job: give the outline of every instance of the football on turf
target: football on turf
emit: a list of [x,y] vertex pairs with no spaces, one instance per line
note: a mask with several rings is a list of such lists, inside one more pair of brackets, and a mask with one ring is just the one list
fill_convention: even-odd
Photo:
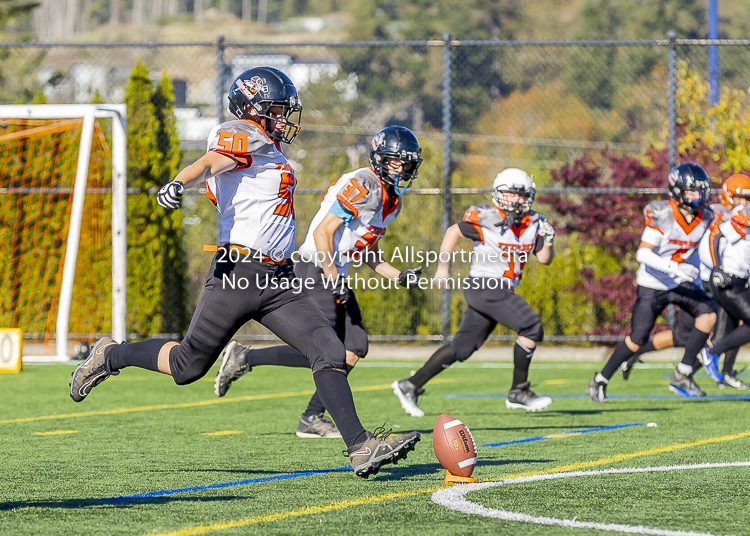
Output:
[[433,447],[440,464],[452,474],[463,477],[470,477],[476,465],[476,444],[468,427],[459,420],[447,414],[442,414],[435,425],[433,436]]

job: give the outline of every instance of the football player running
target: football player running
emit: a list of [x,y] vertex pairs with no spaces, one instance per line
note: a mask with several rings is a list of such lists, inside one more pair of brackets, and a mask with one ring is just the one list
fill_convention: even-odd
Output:
[[450,286],[449,269],[451,256],[459,239],[465,237],[474,241],[472,262],[468,278],[463,281],[464,293],[468,307],[453,341],[437,350],[412,377],[392,382],[392,387],[406,413],[416,417],[424,416],[424,412],[417,404],[419,395],[424,392],[423,387],[429,380],[457,361],[464,361],[480,348],[498,323],[518,333],[514,348],[514,367],[512,383],[506,402],[506,408],[533,411],[544,409],[552,403],[549,397],[536,395],[530,388],[528,373],[530,362],[536,347],[543,339],[543,329],[540,319],[523,297],[514,292],[522,278],[524,267],[530,253],[535,254],[539,262],[548,266],[554,259],[554,229],[542,214],[531,210],[535,194],[535,186],[530,176],[522,169],[508,168],[499,173],[493,181],[493,204],[472,205],[466,212],[462,221],[451,226],[446,232],[440,247],[439,263],[433,280],[441,287]]
[[[303,280],[313,281],[304,288],[321,308],[346,348],[346,370],[348,375],[359,359],[366,357],[368,349],[367,334],[362,322],[362,316],[354,291],[345,285],[349,267],[360,255],[373,270],[383,277],[397,281],[399,286],[406,286],[417,281],[422,268],[411,268],[401,272],[383,259],[377,245],[389,226],[398,216],[402,207],[402,196],[416,178],[422,161],[420,145],[415,135],[404,126],[389,126],[377,133],[371,142],[369,166],[346,173],[329,185],[299,252],[300,261],[295,267],[295,273]],[[222,363],[215,381],[215,394],[220,397],[225,395],[232,383],[258,365],[309,367],[309,362],[293,347],[284,345],[252,350],[232,341],[221,354]],[[341,437],[338,428],[324,415],[325,407],[317,391],[299,420],[296,435],[302,438],[324,438]]]
[[[721,203],[714,203],[710,205],[714,213],[714,220],[708,230],[704,235],[699,246],[700,274],[703,288],[715,302],[717,319],[713,331],[712,342],[718,342],[738,325],[723,306],[716,301],[709,285],[710,274],[716,263],[715,247],[723,248],[724,237],[719,230],[720,224],[731,216],[731,212],[734,207],[750,203],[750,177],[736,173],[724,182],[721,189]],[[627,380],[640,355],[651,352],[673,347],[684,347],[694,326],[694,318],[684,309],[680,309],[677,313],[676,325],[674,331],[662,331],[654,334],[649,342],[643,346],[626,362],[619,367],[624,380]],[[721,374],[714,359],[705,361],[707,373],[716,381],[719,388],[733,387],[739,389],[747,389],[748,385],[737,378],[734,366],[739,348],[734,348],[725,352],[725,358]],[[703,362],[704,354],[699,352],[698,359]]]
[[[397,437],[366,431],[359,421],[346,375],[345,349],[316,303],[304,293],[295,291],[288,282],[294,277],[290,257],[294,249],[295,227],[293,196],[296,181],[294,172],[284,156],[281,143],[291,143],[297,135],[302,107],[294,84],[284,73],[268,66],[247,70],[234,81],[229,92],[229,110],[236,118],[214,128],[209,136],[207,153],[182,171],[158,192],[158,203],[167,209],[178,209],[183,190],[207,180],[207,194],[219,210],[222,243],[212,262],[205,287],[187,333],[180,344],[160,339],[118,344],[106,337],[96,342],[89,357],[74,370],[70,395],[76,403],[82,401],[93,388],[125,367],[132,366],[171,375],[179,386],[195,382],[206,374],[237,330],[249,320],[258,321],[296,349],[309,361],[319,395],[341,432],[355,473],[364,478],[379,471],[380,466],[404,458],[420,439],[418,431]],[[277,283],[262,290],[257,289],[256,277],[273,279]],[[226,282],[236,278],[245,278],[249,285],[244,291]]]
[[657,318],[668,304],[674,304],[687,311],[695,319],[693,328],[685,344],[685,350],[682,360],[670,377],[668,384],[670,390],[688,397],[705,396],[705,392],[693,381],[693,374],[698,366],[697,354],[705,344],[716,320],[714,302],[700,286],[697,249],[702,237],[713,220],[713,213],[708,206],[710,191],[710,180],[704,169],[696,163],[685,163],[672,168],[668,177],[669,200],[649,203],[644,209],[645,227],[636,255],[640,266],[636,275],[637,299],[632,313],[630,334],[619,344],[601,372],[597,373],[587,386],[587,392],[594,403],[607,403],[606,390],[610,379],[621,364],[625,362],[646,343]]
[[[717,302],[725,314],[718,317],[712,348],[706,347],[699,354],[703,363],[717,363],[721,354],[726,354],[722,373],[718,378],[711,374],[719,386],[729,386],[739,389],[748,389],[750,386],[737,378],[737,372],[733,369],[734,359],[728,354],[733,351],[735,356],[739,348],[750,341],[750,290],[748,290],[748,279],[750,272],[750,205],[744,204],[734,208],[730,217],[719,225],[719,233],[725,239],[714,242],[712,252],[716,259],[716,263],[711,273],[709,284]],[[750,178],[745,177],[749,186]],[[748,187],[745,194],[750,194]]]

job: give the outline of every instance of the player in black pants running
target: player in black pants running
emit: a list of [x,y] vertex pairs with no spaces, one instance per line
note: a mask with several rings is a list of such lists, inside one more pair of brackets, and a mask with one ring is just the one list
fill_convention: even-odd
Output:
[[457,361],[464,361],[480,348],[497,324],[510,328],[518,334],[514,349],[514,367],[512,383],[506,402],[507,409],[542,410],[551,404],[551,397],[537,395],[529,388],[528,371],[536,345],[543,340],[543,329],[540,319],[523,297],[515,292],[530,254],[536,255],[538,261],[546,265],[551,263],[554,257],[554,229],[542,214],[530,210],[534,200],[535,190],[531,177],[522,169],[508,168],[499,173],[493,181],[493,204],[474,205],[466,211],[463,220],[447,229],[440,248],[440,260],[434,279],[449,284],[449,260],[460,236],[474,240],[474,257],[468,278],[461,280],[468,308],[453,341],[437,350],[424,365],[412,377],[393,382],[392,387],[404,410],[412,416],[421,417],[425,412],[417,406],[418,397],[423,391],[423,386],[433,377]]
[[[168,209],[178,209],[184,189],[207,180],[208,195],[220,212],[222,245],[213,260],[206,285],[187,333],[181,343],[155,339],[140,342],[118,344],[106,337],[97,341],[90,356],[74,370],[70,395],[76,403],[82,401],[96,385],[130,365],[171,375],[179,386],[195,382],[206,374],[237,330],[250,319],[258,321],[307,358],[321,399],[341,431],[355,474],[363,478],[378,472],[380,466],[404,458],[420,439],[418,431],[399,436],[368,433],[359,421],[345,371],[345,350],[329,323],[313,300],[302,292],[296,292],[290,283],[294,276],[289,260],[295,245],[295,228],[293,196],[296,181],[293,170],[284,156],[280,142],[291,143],[299,130],[300,101],[293,83],[286,75],[276,69],[260,67],[244,72],[233,83],[229,93],[229,111],[238,119],[220,124],[209,134],[209,149],[205,155],[182,171],[158,193],[159,204]],[[259,290],[257,282],[267,279],[277,284]]]

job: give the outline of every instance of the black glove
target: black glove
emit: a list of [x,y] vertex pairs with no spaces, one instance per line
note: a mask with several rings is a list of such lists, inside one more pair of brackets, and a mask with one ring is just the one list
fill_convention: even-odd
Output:
[[398,277],[398,282],[399,286],[403,286],[407,288],[411,288],[417,286],[419,279],[421,275],[422,267],[418,266],[419,267],[409,268],[401,271]]
[[336,280],[332,289],[332,294],[337,304],[341,305],[345,305],[349,298],[349,289],[346,283],[346,279],[340,275]]
[[182,182],[173,180],[161,188],[157,194],[157,200],[158,204],[167,209],[176,209],[180,207],[180,201],[184,191],[184,186]]
[[712,269],[711,276],[711,283],[714,287],[719,288],[723,288],[730,287],[732,284],[731,276],[730,276],[723,271],[721,267],[717,266]]

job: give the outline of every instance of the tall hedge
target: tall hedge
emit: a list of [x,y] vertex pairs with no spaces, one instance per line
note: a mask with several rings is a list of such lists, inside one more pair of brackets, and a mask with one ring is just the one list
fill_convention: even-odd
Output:
[[[132,193],[128,198],[128,329],[138,333],[178,333],[186,329],[184,255],[181,243],[181,220],[179,211],[167,211],[158,205],[154,193]],[[174,177],[178,170],[180,153],[173,112],[174,100],[170,80],[164,75],[155,88],[145,64],[139,61],[131,74],[126,91],[128,150],[128,187],[143,190],[156,190]]]

